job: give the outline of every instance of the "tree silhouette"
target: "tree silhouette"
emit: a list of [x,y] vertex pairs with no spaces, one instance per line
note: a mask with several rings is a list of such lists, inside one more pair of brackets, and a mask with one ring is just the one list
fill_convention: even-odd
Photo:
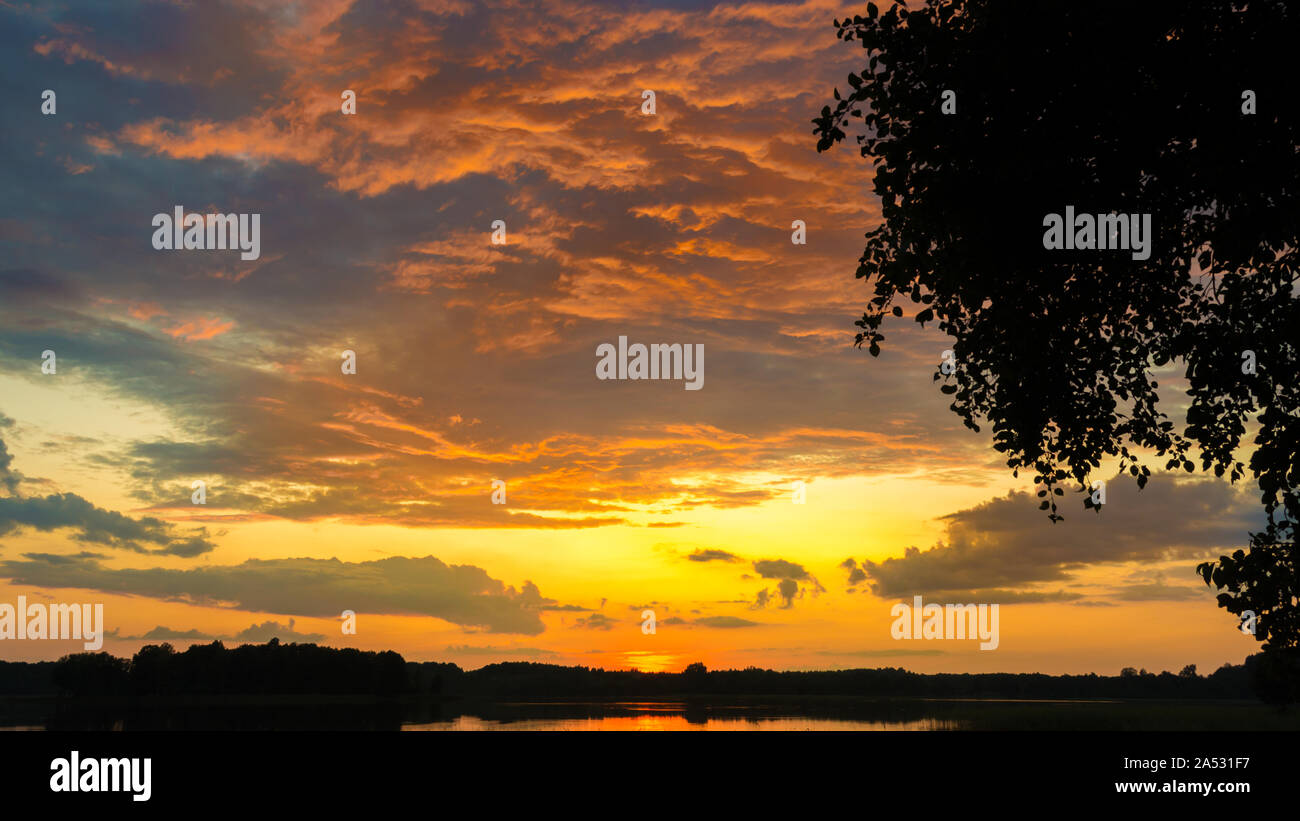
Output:
[[[1269,525],[1242,551],[1200,570],[1230,612],[1256,610],[1266,651],[1295,647],[1298,638],[1295,522],[1300,519],[1300,408],[1296,255],[1300,252],[1300,89],[1283,61],[1300,35],[1300,10],[1277,0],[1168,0],[1030,4],[989,0],[931,0],[913,11],[899,5],[835,23],[838,38],[864,47],[866,66],[813,122],[820,152],[853,135],[871,163],[884,220],[870,232],[857,271],[870,291],[856,343],[879,356],[884,321],[912,303],[912,320],[950,334],[954,367],[934,374],[968,428],[988,426],[1012,473],[1033,472],[1041,507],[1055,522],[1066,485],[1087,492],[1104,458],[1112,458],[1143,487],[1150,476],[1149,459],[1171,470],[1210,470],[1235,482],[1247,472],[1238,455],[1249,425],[1258,426],[1247,468],[1258,484]],[[1151,215],[1150,257],[1126,250],[1048,250],[1045,217],[1069,207],[1091,214]],[[1181,426],[1162,412],[1157,377],[1185,385],[1187,408]]]
[[369,696],[379,700],[408,695],[508,701],[574,697],[602,699],[730,694],[837,695],[986,698],[1080,698],[1101,697],[1248,698],[1251,673],[1264,656],[1251,656],[1244,665],[1226,665],[1203,677],[1189,664],[1177,676],[1167,671],[1157,675],[1126,666],[1119,676],[982,673],[922,674],[895,668],[803,671],[777,671],[759,668],[708,670],[702,662],[691,663],[680,673],[573,667],[527,662],[503,662],[468,671],[444,662],[407,662],[394,651],[376,652],[277,642],[229,649],[215,642],[178,652],[154,644],[142,648],[133,659],[118,659],[106,653],[77,653],[53,662],[0,662],[0,696],[63,695],[109,697],[137,705],[149,705],[174,696],[196,696],[198,703],[220,703],[228,695]]
[[116,696],[127,692],[129,664],[126,660],[117,658],[105,652],[68,655],[62,658],[53,668],[52,684],[73,696]]
[[681,675],[683,685],[689,692],[701,692],[706,688],[709,680],[708,671],[705,665],[700,662],[692,662],[685,667]]

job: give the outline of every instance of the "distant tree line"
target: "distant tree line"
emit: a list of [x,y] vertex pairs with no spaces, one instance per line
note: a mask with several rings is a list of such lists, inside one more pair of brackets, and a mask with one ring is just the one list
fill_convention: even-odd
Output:
[[196,644],[179,653],[169,644],[144,646],[129,660],[104,652],[71,654],[53,663],[0,663],[0,694],[54,694],[74,696],[136,696],[243,694],[341,694],[396,695],[409,691],[407,664],[398,653],[329,648],[311,644],[282,644],[274,638],[264,645],[247,644],[227,649],[219,640],[207,645]]
[[1199,676],[1191,665],[1180,674],[1136,672],[1122,676],[1019,674],[924,674],[893,668],[822,671],[776,671],[752,667],[739,670],[706,670],[703,664],[692,664],[682,673],[647,673],[520,662],[497,663],[472,671],[463,671],[451,664],[412,664],[418,691],[479,698],[555,698],[562,697],[615,698],[696,695],[740,695],[1067,699],[1074,698],[1204,698],[1253,699],[1252,674],[1256,656],[1241,665],[1225,665],[1209,676]]
[[282,644],[273,638],[269,643],[227,648],[219,641],[178,652],[169,644],[147,645],[128,660],[104,652],[71,654],[55,662],[0,662],[0,696],[48,696],[147,697],[177,695],[269,694],[402,696],[427,695],[472,699],[624,698],[740,695],[1068,699],[1073,698],[1260,699],[1272,703],[1295,702],[1296,693],[1276,684],[1277,674],[1260,654],[1247,658],[1242,665],[1226,664],[1210,675],[1199,675],[1191,664],[1177,674],[1125,668],[1119,676],[987,673],[977,674],[924,674],[893,668],[816,671],[776,671],[752,667],[739,670],[709,670],[697,662],[679,673],[649,673],[523,662],[505,662],[467,671],[452,663],[405,661],[398,653],[329,648],[311,644]]

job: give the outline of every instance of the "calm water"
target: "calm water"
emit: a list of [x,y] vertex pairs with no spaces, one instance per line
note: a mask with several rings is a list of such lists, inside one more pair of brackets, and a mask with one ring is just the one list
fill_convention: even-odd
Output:
[[144,730],[187,731],[222,730],[597,731],[725,730],[733,731],[1136,730],[1218,730],[1223,729],[1300,730],[1300,711],[1284,714],[1256,703],[1134,700],[1117,701],[1099,700],[1054,701],[994,699],[880,699],[837,697],[756,697],[709,701],[603,701],[491,702],[429,699],[384,702],[293,697],[188,700],[124,705],[0,698],[0,731],[81,730],[123,731]]
[[805,717],[801,716],[721,717],[689,720],[684,713],[658,710],[646,710],[637,714],[578,718],[537,718],[506,720],[493,720],[467,715],[449,721],[402,725],[402,730],[409,731],[661,731],[701,730],[750,731],[803,731],[934,730],[957,729],[956,722],[934,718],[897,722]]
[[402,729],[412,731],[482,731],[486,730],[519,731],[581,731],[604,730],[628,731],[699,730],[753,731],[851,731],[874,730],[927,730],[954,729],[950,722],[931,720],[895,724],[846,720],[801,718],[797,717],[753,719],[710,719],[703,722],[689,722],[684,716],[662,715],[587,719],[541,719],[503,723],[483,720],[473,717],[461,717],[451,722],[404,725]]

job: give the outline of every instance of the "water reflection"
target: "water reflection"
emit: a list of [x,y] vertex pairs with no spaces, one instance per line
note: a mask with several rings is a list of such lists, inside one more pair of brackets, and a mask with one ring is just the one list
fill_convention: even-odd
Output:
[[653,713],[640,715],[563,719],[552,718],[497,721],[466,715],[447,722],[404,725],[402,729],[411,731],[638,731],[718,730],[733,731],[795,731],[934,730],[955,729],[955,722],[937,719],[926,719],[904,722],[879,722],[801,717],[708,718],[703,721],[691,721],[684,714]]
[[159,699],[148,702],[112,703],[65,700],[0,704],[0,728],[21,729],[120,731],[161,730],[298,730],[321,729],[379,730],[753,730],[765,731],[906,730],[958,729],[960,722],[938,705],[916,701],[838,699],[771,703],[760,700],[721,702],[690,700],[668,701],[576,701],[506,702],[417,699],[383,701],[361,700],[344,701],[291,697],[209,698],[205,699]]
[[222,730],[550,731],[595,730],[863,731],[1002,730],[1173,730],[1238,728],[1257,729],[1300,729],[1300,719],[1283,720],[1265,705],[1245,702],[1178,702],[1107,700],[1056,701],[1001,699],[880,699],[849,697],[726,697],[715,700],[503,702],[413,697],[376,701],[368,698],[281,696],[180,697],[133,701],[0,697],[0,730],[185,731]]
[[662,702],[639,701],[635,702],[508,702],[479,705],[471,710],[439,720],[406,722],[402,729],[425,731],[488,731],[495,730],[580,731],[606,730],[625,731],[693,730],[766,731],[923,730],[956,729],[956,722],[931,716],[922,704],[913,703],[900,712],[899,705],[883,702],[790,705],[738,704],[691,701]]

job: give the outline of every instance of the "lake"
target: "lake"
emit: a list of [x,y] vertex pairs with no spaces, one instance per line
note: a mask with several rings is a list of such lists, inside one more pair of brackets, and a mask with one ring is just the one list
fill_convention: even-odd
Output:
[[427,698],[385,699],[287,696],[179,697],[136,703],[0,698],[0,730],[185,731],[226,730],[528,731],[659,730],[787,731],[1088,730],[1300,730],[1300,712],[1282,713],[1257,702],[1229,701],[948,699],[772,696],[711,697],[707,699],[618,701],[610,700],[484,701]]

